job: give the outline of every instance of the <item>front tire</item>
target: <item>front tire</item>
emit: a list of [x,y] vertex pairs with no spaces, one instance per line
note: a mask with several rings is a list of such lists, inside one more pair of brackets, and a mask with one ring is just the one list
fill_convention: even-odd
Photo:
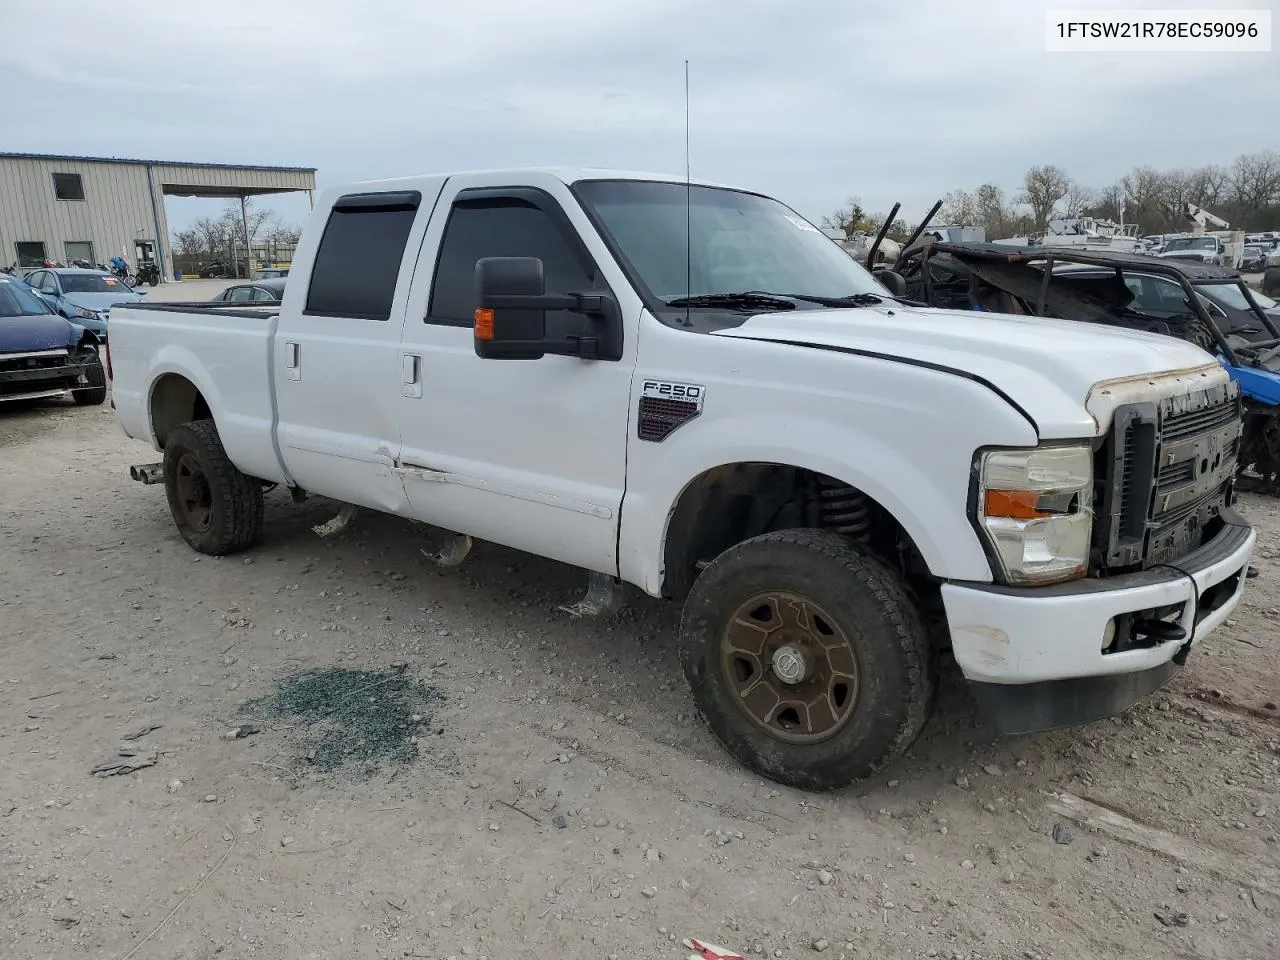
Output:
[[107,383],[105,370],[102,362],[98,361],[89,366],[86,370],[86,377],[89,383],[88,387],[73,390],[73,398],[75,403],[80,406],[93,405],[100,405],[105,402],[107,394]]
[[806,790],[831,790],[863,779],[906,750],[921,732],[932,706],[936,675],[934,651],[920,615],[900,577],[880,561],[863,553],[847,538],[822,530],[798,529],[766,534],[736,545],[717,557],[698,577],[684,606],[679,653],[696,702],[716,738],[744,765],[770,779]]
[[227,456],[213,420],[187,422],[174,430],[165,443],[163,465],[167,496],[174,522],[183,538],[197,552],[215,556],[238,552],[254,544],[260,536],[263,523],[263,492],[260,484],[239,471]]

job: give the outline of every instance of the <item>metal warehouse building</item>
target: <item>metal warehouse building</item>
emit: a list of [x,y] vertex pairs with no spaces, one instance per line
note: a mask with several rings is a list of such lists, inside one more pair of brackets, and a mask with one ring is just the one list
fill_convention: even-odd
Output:
[[162,279],[172,278],[172,261],[164,198],[171,195],[243,199],[257,195],[304,191],[312,198],[315,187],[315,168],[267,167],[13,153],[0,153],[0,266],[16,263],[22,267],[38,267],[45,258],[68,263],[80,259],[104,264],[118,254],[135,267],[141,259],[156,259]]

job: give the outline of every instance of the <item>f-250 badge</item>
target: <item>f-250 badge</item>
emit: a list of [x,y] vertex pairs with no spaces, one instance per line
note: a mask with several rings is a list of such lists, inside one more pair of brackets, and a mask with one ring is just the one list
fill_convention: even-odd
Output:
[[706,391],[702,385],[653,380],[644,380],[642,388],[642,394],[639,404],[637,430],[639,439],[660,443],[677,428],[697,417],[702,412]]

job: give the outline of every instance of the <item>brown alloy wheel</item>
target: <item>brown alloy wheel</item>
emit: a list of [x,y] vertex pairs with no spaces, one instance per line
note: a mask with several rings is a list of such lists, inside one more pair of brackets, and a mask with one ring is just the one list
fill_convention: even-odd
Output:
[[814,602],[798,594],[780,591],[757,594],[741,604],[729,621],[721,637],[721,662],[726,682],[736,695],[735,703],[752,722],[780,741],[796,744],[816,743],[834,736],[851,717],[859,695],[858,664],[852,643],[838,622]]
[[177,464],[175,481],[177,497],[187,524],[194,532],[202,533],[208,530],[212,521],[212,495],[208,482],[197,458],[192,453],[183,453]]

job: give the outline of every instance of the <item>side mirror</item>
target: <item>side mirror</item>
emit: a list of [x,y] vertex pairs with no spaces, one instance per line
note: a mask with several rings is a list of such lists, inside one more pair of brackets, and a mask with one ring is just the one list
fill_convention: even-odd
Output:
[[487,359],[539,359],[548,354],[599,360],[602,354],[600,336],[573,337],[562,340],[548,340],[546,334],[546,314],[548,310],[566,310],[602,318],[616,312],[616,303],[605,294],[546,294],[543,262],[538,257],[495,257],[478,259],[475,269],[476,307],[473,326],[474,348],[477,356]]

